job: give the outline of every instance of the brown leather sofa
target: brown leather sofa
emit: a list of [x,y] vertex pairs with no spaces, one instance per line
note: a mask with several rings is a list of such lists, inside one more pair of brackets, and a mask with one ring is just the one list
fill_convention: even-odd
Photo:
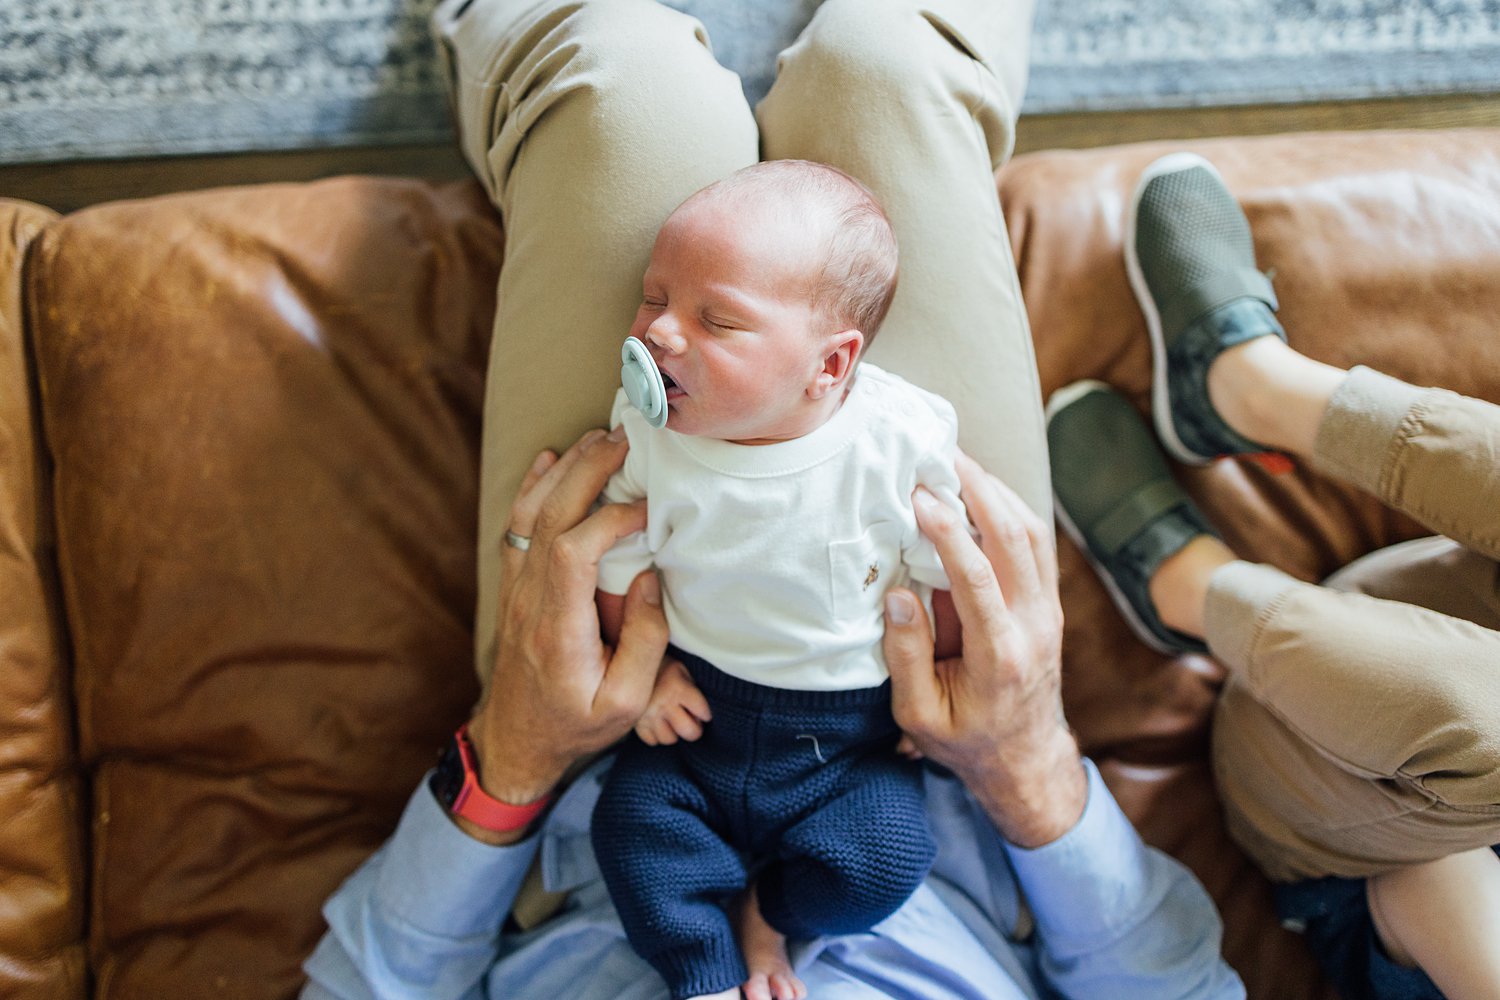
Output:
[[[300,987],[299,963],[322,932],[319,903],[389,832],[408,794],[476,693],[469,661],[479,410],[502,229],[474,185],[349,178],[315,183],[230,189],[98,206],[63,218],[22,202],[0,202],[0,722],[0,995],[33,998],[287,998]],[[1199,143],[1247,206],[1263,266],[1273,266],[1293,344],[1316,356],[1500,401],[1500,131],[1306,135]],[[1205,755],[1218,669],[1205,658],[1165,661],[1134,642],[1078,554],[1064,541],[1065,693],[1070,720],[1145,838],[1183,860],[1204,880],[1226,917],[1225,951],[1256,997],[1328,996],[1299,939],[1276,926],[1267,885],[1225,836]],[[1150,353],[1119,255],[1125,199],[1139,169],[1167,145],[1023,156],[998,178],[1035,331],[1044,392],[1086,375],[1120,386],[1145,407]],[[1300,470],[1280,479],[1233,461],[1181,475],[1240,552],[1315,580],[1366,551],[1422,532],[1349,488]]]

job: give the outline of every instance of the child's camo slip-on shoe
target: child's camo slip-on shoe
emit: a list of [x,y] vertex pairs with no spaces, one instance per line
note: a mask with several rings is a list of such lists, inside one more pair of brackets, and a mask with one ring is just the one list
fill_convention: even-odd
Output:
[[1212,164],[1195,153],[1173,153],[1154,162],[1143,172],[1133,195],[1126,229],[1125,253],[1130,282],[1148,323],[1153,353],[1152,415],[1160,439],[1170,454],[1183,463],[1200,465],[1227,455],[1252,454],[1273,472],[1290,467],[1285,456],[1272,453],[1231,429],[1214,408],[1208,397],[1207,374],[1212,363],[1223,350],[1267,334],[1287,339],[1273,312],[1279,306],[1269,279],[1256,269],[1251,234],[1245,216]]
[[1081,381],[1058,390],[1049,401],[1046,412],[1053,485],[1059,522],[1090,560],[1125,619],[1144,643],[1162,654],[1207,651],[1204,643],[1167,627],[1156,613],[1147,586],[1157,567],[1197,535],[1214,533],[1200,512],[1172,478],[1163,455],[1144,420],[1122,396],[1099,381]]

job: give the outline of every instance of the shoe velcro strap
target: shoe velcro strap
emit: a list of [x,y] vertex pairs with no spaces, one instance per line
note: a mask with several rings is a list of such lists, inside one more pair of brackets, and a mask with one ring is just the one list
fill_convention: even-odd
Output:
[[1269,279],[1254,268],[1244,267],[1223,271],[1200,283],[1184,289],[1171,301],[1162,305],[1160,318],[1162,330],[1170,335],[1184,328],[1214,308],[1239,298],[1251,297],[1262,300],[1273,312],[1280,307]]
[[1179,486],[1170,478],[1154,480],[1139,487],[1090,526],[1088,534],[1103,555],[1113,556],[1154,520],[1181,503],[1186,499]]

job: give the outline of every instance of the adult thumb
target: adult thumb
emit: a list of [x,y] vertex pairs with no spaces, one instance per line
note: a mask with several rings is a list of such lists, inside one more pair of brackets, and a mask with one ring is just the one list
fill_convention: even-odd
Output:
[[913,593],[902,588],[892,588],[885,597],[885,628],[883,650],[892,682],[893,709],[899,721],[904,717],[910,718],[910,712],[931,702],[937,696],[937,680],[934,668],[934,640],[931,624],[922,604]]
[[615,688],[615,694],[626,702],[644,707],[650,697],[669,638],[669,630],[662,606],[660,582],[654,571],[646,570],[637,576],[626,594],[620,634],[605,682]]

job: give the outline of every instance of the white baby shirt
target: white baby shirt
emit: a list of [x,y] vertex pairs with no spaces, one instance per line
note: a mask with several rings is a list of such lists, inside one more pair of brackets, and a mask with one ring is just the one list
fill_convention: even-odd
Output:
[[615,400],[610,424],[623,424],[631,444],[627,459],[605,488],[605,500],[622,503],[648,497],[648,526],[612,547],[600,563],[600,590],[622,595],[638,573],[654,563],[663,582],[663,604],[674,644],[732,675],[755,683],[797,690],[844,690],[879,685],[889,676],[881,648],[884,592],[893,585],[911,586],[925,601],[933,588],[949,588],[935,549],[917,528],[910,497],[918,482],[961,512],[956,471],[956,415],[947,401],[865,362],[841,407],[828,421],[802,438],[752,447],[650,427],[621,390]]

